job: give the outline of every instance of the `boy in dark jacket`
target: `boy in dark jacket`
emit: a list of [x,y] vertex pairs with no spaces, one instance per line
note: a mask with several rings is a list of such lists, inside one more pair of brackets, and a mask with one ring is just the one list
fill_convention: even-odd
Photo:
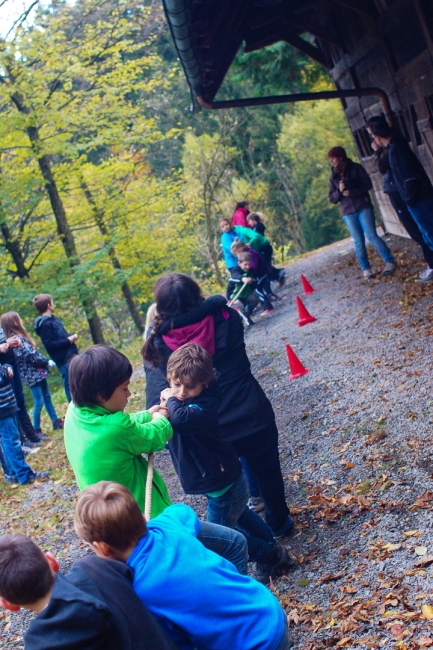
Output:
[[40,317],[36,318],[34,325],[35,330],[40,337],[45,348],[52,359],[57,365],[63,380],[65,392],[68,402],[71,402],[71,396],[68,378],[68,368],[71,357],[79,353],[75,343],[78,338],[78,334],[68,335],[68,334],[60,319],[53,315],[55,307],[51,295],[47,294],[41,294],[33,297],[33,304],[40,313]]
[[5,472],[5,478],[8,483],[26,485],[33,483],[37,479],[48,477],[48,472],[34,472],[24,459],[24,454],[21,446],[20,435],[18,428],[16,415],[19,411],[11,382],[13,375],[13,368],[9,365],[5,364],[0,366],[0,439],[2,448],[3,458],[2,467]]
[[45,553],[29,539],[21,535],[5,535],[0,540],[0,605],[16,612],[22,607],[40,614],[31,623],[25,636],[25,650],[144,650],[176,650],[176,646],[163,631],[143,605],[132,589],[133,571],[122,562],[104,560],[92,555],[75,562],[71,571],[65,577],[59,573],[59,566],[55,558],[49,553]]
[[249,491],[246,478],[242,470],[237,452],[231,442],[223,442],[218,423],[218,409],[221,399],[218,383],[215,377],[212,358],[199,344],[185,344],[172,353],[167,366],[167,379],[171,386],[161,392],[161,405],[167,407],[169,419],[173,429],[173,437],[168,443],[174,466],[185,493],[206,495],[208,501],[207,520],[213,523],[238,529],[246,536],[248,547],[249,561],[256,562],[254,569],[256,578],[263,582],[269,582],[269,577],[285,566],[290,559],[286,548],[275,544],[271,530],[261,517],[248,508]]
[[[231,269],[231,274],[227,289],[226,295],[228,300],[235,296],[244,306],[245,315],[249,323],[254,324],[250,316],[255,307],[260,303],[262,304],[262,316],[269,314],[274,309],[269,299],[258,286],[257,282],[253,276],[252,265],[252,255],[246,251],[238,255],[238,265]],[[245,287],[240,291],[242,283]]]

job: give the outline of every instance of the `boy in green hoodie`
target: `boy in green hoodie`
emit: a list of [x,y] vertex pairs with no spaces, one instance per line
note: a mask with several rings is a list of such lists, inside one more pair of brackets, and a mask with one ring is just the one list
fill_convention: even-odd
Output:
[[[127,357],[114,349],[103,345],[96,345],[88,348],[82,353],[71,358],[69,369],[69,380],[73,402],[69,406],[65,420],[64,431],[66,451],[77,480],[80,490],[101,480],[115,481],[124,485],[132,492],[142,512],[144,508],[147,471],[147,461],[142,455],[162,450],[172,435],[172,428],[161,407],[155,406],[148,410],[136,413],[124,413],[130,393],[129,388],[132,367]],[[155,470],[153,478],[152,503],[152,517],[158,516],[171,502],[164,481]]]

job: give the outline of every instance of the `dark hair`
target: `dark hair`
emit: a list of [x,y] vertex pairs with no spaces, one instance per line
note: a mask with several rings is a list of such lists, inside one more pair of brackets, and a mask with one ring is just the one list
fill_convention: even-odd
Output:
[[238,263],[240,263],[246,261],[252,261],[252,255],[248,252],[242,252],[237,256],[238,258]]
[[367,124],[373,134],[379,137],[388,138],[392,135],[391,128],[383,116],[375,116],[368,120]]
[[197,344],[184,344],[172,353],[168,361],[166,374],[168,380],[175,379],[184,385],[189,384],[193,385],[202,384],[208,384],[215,378],[212,356],[203,348]]
[[262,213],[256,212],[250,212],[247,216],[247,220],[251,220],[255,222],[256,223],[261,223],[261,222],[263,215]]
[[54,582],[54,577],[43,551],[32,541],[23,535],[15,534],[10,534],[0,537],[0,596],[15,605],[29,605],[34,603],[47,595]]
[[192,310],[204,302],[200,287],[193,279],[188,276],[176,272],[166,274],[157,280],[154,289],[154,294],[157,313],[155,317],[153,329],[143,346],[141,352],[144,360],[153,367],[157,367],[160,361],[160,355],[155,345],[155,338],[161,325],[177,316],[184,314]]
[[46,311],[48,306],[52,301],[52,296],[49,294],[40,294],[36,296],[35,296],[32,301],[36,309],[42,314]]
[[250,203],[246,200],[243,200],[236,203],[235,210],[239,209],[240,208],[246,208],[249,204]]
[[231,226],[232,224],[232,223],[230,219],[223,217],[221,217],[218,221],[219,224],[224,221],[228,222]]
[[86,406],[92,406],[110,398],[117,387],[127,381],[132,376],[132,366],[127,357],[118,351],[105,345],[100,344],[88,347],[84,352],[72,357],[69,363],[69,379],[71,394],[74,404],[79,407]]
[[77,535],[89,543],[103,541],[116,551],[124,551],[137,543],[147,532],[146,522],[132,493],[124,486],[115,482],[101,481],[84,489],[78,499],[75,513],[74,524]]
[[328,152],[327,156],[330,158],[340,158],[344,160],[348,157],[344,148],[340,146],[336,146],[331,148]]

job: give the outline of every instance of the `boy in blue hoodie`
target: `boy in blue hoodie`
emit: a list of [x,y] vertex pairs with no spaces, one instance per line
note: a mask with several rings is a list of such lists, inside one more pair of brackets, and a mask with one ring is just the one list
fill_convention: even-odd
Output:
[[239,574],[231,563],[207,549],[198,541],[199,521],[194,511],[185,505],[173,505],[146,525],[134,498],[124,486],[109,482],[100,482],[85,489],[79,497],[75,515],[75,528],[78,535],[91,545],[99,557],[126,562],[134,571],[133,588],[143,603],[182,650],[219,650],[223,649],[262,650],[289,650],[289,641],[286,617],[277,600],[264,586],[247,576]]

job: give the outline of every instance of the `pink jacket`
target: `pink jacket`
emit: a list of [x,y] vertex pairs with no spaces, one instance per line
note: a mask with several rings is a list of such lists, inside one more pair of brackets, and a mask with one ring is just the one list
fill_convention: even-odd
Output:
[[250,228],[251,227],[249,223],[247,222],[246,217],[248,215],[249,211],[245,208],[238,208],[232,216],[231,218],[233,225],[236,225]]

